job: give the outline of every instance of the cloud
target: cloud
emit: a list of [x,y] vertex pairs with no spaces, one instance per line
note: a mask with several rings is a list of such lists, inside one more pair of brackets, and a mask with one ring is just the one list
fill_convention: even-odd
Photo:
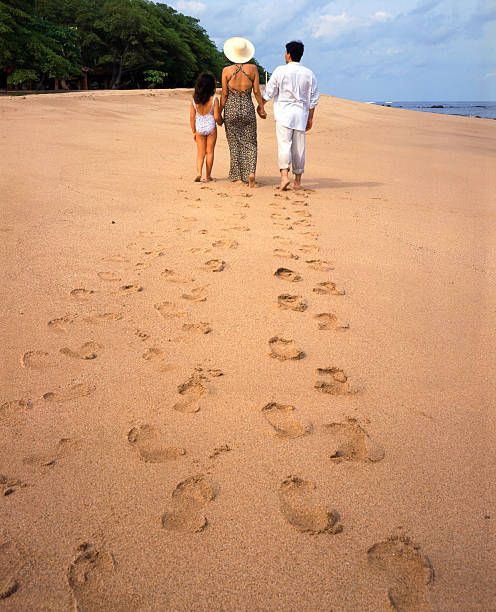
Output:
[[496,78],[496,72],[489,72],[491,73],[486,73],[482,78],[482,80],[487,80],[491,79]]
[[313,28],[313,38],[319,38],[323,37],[330,38],[334,38],[353,28],[353,19],[344,12],[339,15],[321,15],[317,23]]
[[178,0],[175,4],[174,8],[180,12],[185,14],[192,15],[199,15],[205,12],[207,6],[203,3],[199,1],[191,0]]

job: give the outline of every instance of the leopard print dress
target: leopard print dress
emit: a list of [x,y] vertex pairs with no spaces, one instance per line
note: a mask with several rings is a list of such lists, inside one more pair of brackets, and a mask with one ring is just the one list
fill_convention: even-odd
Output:
[[[226,134],[230,151],[230,163],[229,180],[248,182],[250,174],[255,174],[257,161],[257,126],[255,110],[251,96],[252,87],[246,90],[238,90],[228,85],[228,94],[224,109],[224,118]],[[229,77],[228,84],[234,75],[241,71],[247,76],[242,67],[238,66],[237,70]]]

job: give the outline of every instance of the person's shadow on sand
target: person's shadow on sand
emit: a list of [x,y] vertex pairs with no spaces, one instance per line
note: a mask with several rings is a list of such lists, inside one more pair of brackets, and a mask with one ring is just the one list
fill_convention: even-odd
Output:
[[[312,189],[319,190],[327,188],[332,189],[338,189],[358,187],[367,187],[371,188],[383,185],[383,183],[371,181],[362,182],[342,181],[338,179],[328,178],[317,178],[306,181],[302,189],[303,191],[306,189]],[[259,178],[260,184],[264,186],[273,185],[278,185],[280,179],[276,176],[264,176]]]

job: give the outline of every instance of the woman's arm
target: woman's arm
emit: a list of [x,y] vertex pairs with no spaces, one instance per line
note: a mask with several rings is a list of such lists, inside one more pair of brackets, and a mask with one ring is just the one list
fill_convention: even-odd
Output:
[[220,110],[220,107],[218,98],[216,97],[214,101],[214,116],[216,123],[220,126],[224,123]]
[[220,112],[221,114],[223,110],[227,99],[228,94],[227,75],[227,68],[224,68],[222,72],[222,89],[220,105]]
[[193,102],[191,102],[190,107],[190,124],[193,134],[193,138],[195,141],[196,137],[196,127],[195,122],[196,114]]
[[254,75],[253,84],[253,92],[258,104],[257,112],[261,118],[266,118],[267,115],[264,109],[264,101],[260,89],[258,69],[254,65],[252,71],[254,72],[253,77]]

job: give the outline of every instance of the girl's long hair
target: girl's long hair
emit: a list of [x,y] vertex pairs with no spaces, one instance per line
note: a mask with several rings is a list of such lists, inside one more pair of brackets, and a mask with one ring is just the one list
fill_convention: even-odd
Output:
[[195,103],[200,104],[204,104],[208,102],[211,97],[215,94],[216,88],[216,81],[215,77],[212,73],[208,72],[202,72],[198,77],[195,86],[193,97]]

